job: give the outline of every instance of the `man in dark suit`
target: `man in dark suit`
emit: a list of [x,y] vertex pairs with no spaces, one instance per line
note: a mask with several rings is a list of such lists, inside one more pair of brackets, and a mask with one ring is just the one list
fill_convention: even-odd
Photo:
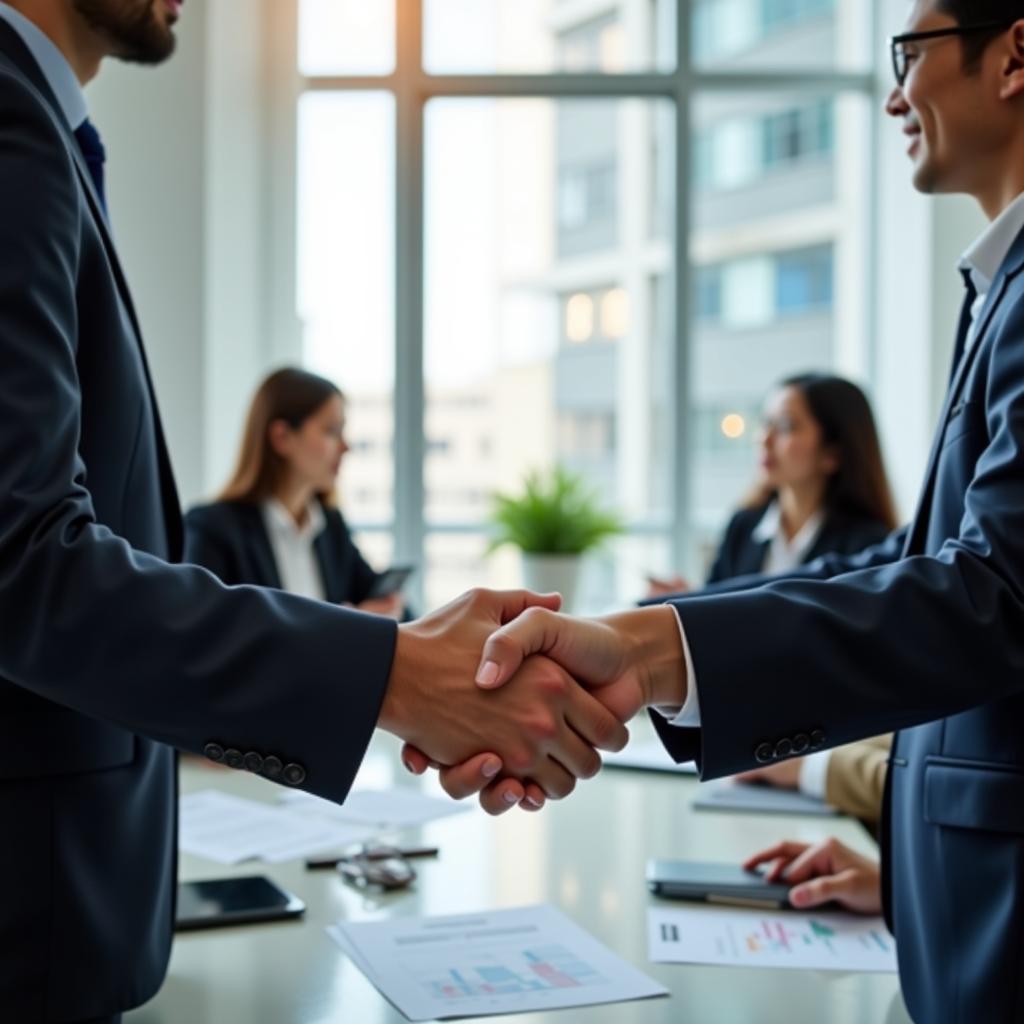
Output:
[[[492,746],[525,770],[531,762],[557,794],[600,765],[582,736],[621,745],[625,733],[606,710],[551,663],[526,681],[526,694],[510,705],[475,698],[471,673],[487,633],[535,599],[531,595],[473,593],[421,623],[403,625],[275,591],[225,586],[205,569],[177,564],[182,544],[179,507],[131,299],[106,220],[102,144],[87,118],[81,86],[95,75],[104,56],[156,63],[172,52],[178,0],[13,0],[0,4],[0,792],[0,876],[6,884],[0,910],[0,1018],[11,1023],[109,1021],[153,995],[164,977],[171,939],[176,858],[174,746],[337,801],[343,801],[376,724],[413,740],[445,764]],[[473,762],[482,775],[500,771],[499,761],[486,757]]]
[[[678,760],[696,760],[706,780],[894,729],[901,730],[894,741],[883,826],[884,906],[897,940],[903,993],[911,1013],[920,1024],[1008,1024],[1024,1020],[1024,657],[1024,20],[1019,0],[916,0],[906,33],[892,40],[897,84],[885,107],[907,134],[915,184],[923,192],[962,192],[976,197],[992,224],[960,263],[966,286],[952,377],[913,523],[857,557],[822,559],[784,579],[734,593],[728,585],[672,603],[585,623],[536,609],[496,633],[485,650],[479,676],[480,685],[499,686],[527,655],[539,652],[556,659],[622,715],[651,704],[662,741]],[[449,791],[461,796],[480,787],[457,767],[444,774]],[[484,805],[497,811],[492,792],[485,790]],[[503,795],[519,784],[501,781]]]

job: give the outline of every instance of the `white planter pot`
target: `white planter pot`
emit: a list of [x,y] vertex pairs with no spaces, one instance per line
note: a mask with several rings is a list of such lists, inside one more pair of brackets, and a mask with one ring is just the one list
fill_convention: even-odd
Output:
[[539,593],[559,592],[563,599],[563,610],[571,610],[574,604],[582,559],[581,555],[539,554],[522,552],[523,581],[526,589]]

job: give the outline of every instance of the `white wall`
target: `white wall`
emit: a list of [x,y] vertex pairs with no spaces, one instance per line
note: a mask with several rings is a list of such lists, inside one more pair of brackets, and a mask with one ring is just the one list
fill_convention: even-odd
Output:
[[[903,518],[912,516],[946,386],[963,289],[957,266],[959,255],[984,228],[985,220],[974,202],[962,197],[934,197],[917,194],[911,183],[911,168],[900,124],[884,117],[878,132],[876,180],[879,225],[876,261],[878,304],[874,332],[874,397],[888,465]],[[882,3],[878,44],[882,53],[888,36],[899,31],[906,11],[900,4]],[[877,101],[879,108],[892,84],[888,69],[883,65]]]
[[115,235],[138,308],[183,503],[187,505],[219,488],[229,471],[251,390],[270,364],[296,359],[300,340],[294,317],[294,278],[280,269],[292,259],[294,217],[287,211],[272,217],[272,210],[289,204],[270,202],[277,178],[286,178],[293,148],[277,122],[288,88],[278,88],[278,106],[268,102],[270,57],[294,77],[294,45],[279,23],[289,0],[195,0],[184,7],[174,58],[158,68],[141,68],[108,61],[88,91],[92,118],[102,132],[108,151],[108,194]]

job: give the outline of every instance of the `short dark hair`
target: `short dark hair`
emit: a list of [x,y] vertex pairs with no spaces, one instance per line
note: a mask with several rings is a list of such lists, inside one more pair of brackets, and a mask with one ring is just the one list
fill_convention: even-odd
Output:
[[[958,24],[965,25],[992,22],[1004,24],[1008,28],[1016,18],[1024,18],[1024,2],[1020,0],[937,0],[935,9],[954,18]],[[974,33],[961,39],[965,70],[975,70],[990,43],[1006,29],[995,29],[989,32]]]

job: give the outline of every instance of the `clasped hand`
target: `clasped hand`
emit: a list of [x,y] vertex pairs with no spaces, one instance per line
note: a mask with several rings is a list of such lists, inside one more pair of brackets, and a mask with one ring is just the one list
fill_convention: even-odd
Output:
[[581,620],[558,614],[559,596],[475,590],[423,620],[400,627],[394,666],[380,725],[404,739],[403,761],[415,774],[440,767],[442,787],[456,799],[479,793],[483,808],[496,815],[517,804],[536,810],[549,798],[562,798],[572,791],[578,779],[592,777],[602,765],[597,750],[620,750],[629,737],[624,724],[647,704],[679,705],[685,697],[685,672],[676,615],[672,608],[649,608],[593,620]]

